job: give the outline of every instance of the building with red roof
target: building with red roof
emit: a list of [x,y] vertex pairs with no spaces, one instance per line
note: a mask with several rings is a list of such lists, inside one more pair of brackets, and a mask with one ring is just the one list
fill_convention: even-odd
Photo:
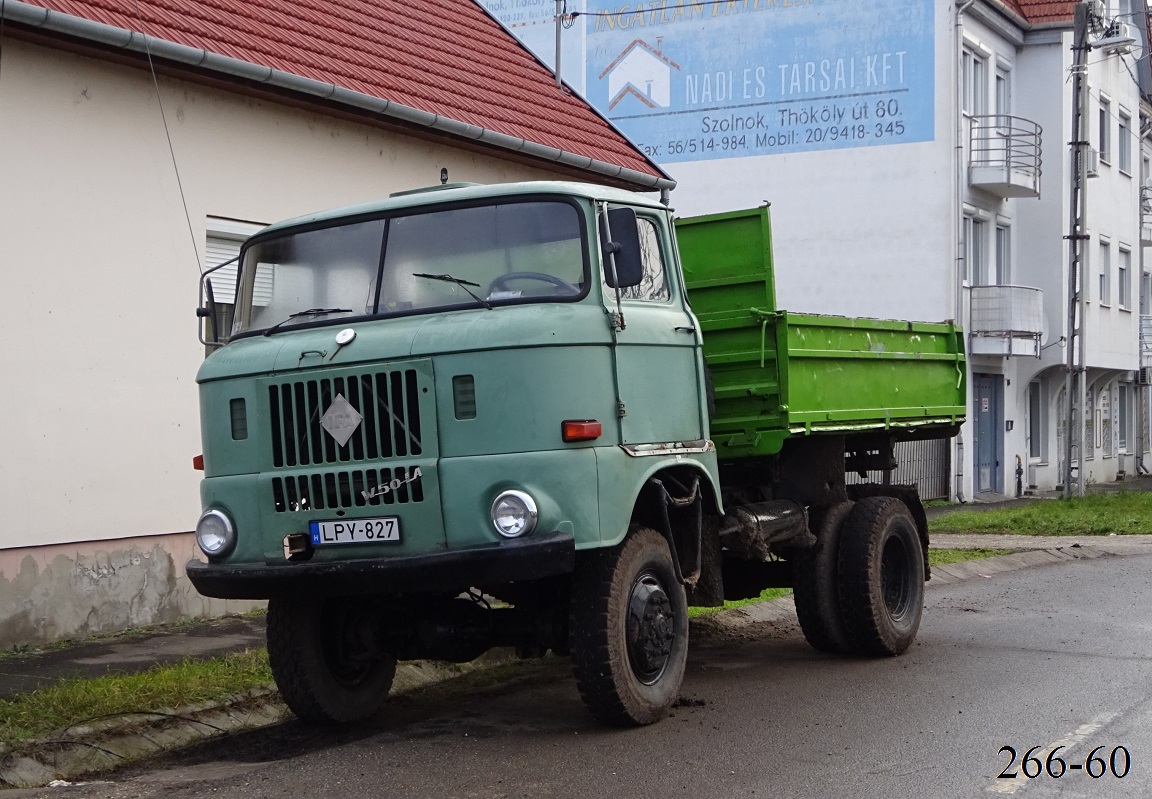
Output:
[[234,606],[200,597],[183,578],[183,563],[193,554],[191,528],[200,511],[191,459],[200,450],[194,375],[206,352],[196,338],[197,283],[202,270],[230,260],[245,237],[269,222],[436,183],[445,169],[452,181],[499,182],[527,179],[576,179],[644,191],[668,191],[675,183],[595,109],[564,85],[477,3],[446,0],[406,3],[384,0],[5,0],[0,6],[0,138],[6,149],[0,193],[0,262],[11,303],[0,325],[10,341],[25,341],[5,361],[6,382],[21,421],[0,430],[6,465],[0,491],[9,513],[0,545],[0,641],[6,647],[219,613]]

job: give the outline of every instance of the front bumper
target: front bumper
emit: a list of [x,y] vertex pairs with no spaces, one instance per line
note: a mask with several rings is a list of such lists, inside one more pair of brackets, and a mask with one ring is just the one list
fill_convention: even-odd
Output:
[[228,599],[266,599],[303,593],[313,595],[399,594],[461,592],[471,587],[481,587],[567,574],[575,568],[575,545],[572,536],[562,533],[550,533],[473,547],[416,555],[318,563],[250,564],[237,565],[205,563],[198,560],[189,561],[186,567],[188,577],[199,592],[205,596]]

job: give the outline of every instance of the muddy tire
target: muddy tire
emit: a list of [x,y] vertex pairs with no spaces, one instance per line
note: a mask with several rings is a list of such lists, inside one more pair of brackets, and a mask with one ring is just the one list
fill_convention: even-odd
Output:
[[335,598],[325,600],[309,597],[273,599],[269,601],[267,617],[267,641],[270,665],[278,688],[287,706],[303,721],[319,724],[349,723],[367,718],[378,712],[391,686],[395,672],[396,661],[375,651],[371,645],[372,625],[355,600]]
[[840,603],[848,636],[854,651],[873,656],[893,656],[903,653],[915,639],[921,619],[924,597],[924,559],[916,524],[907,506],[897,499],[889,497],[869,497],[855,504],[842,528],[839,555]]
[[683,586],[678,582],[666,539],[652,529],[634,526],[621,546],[581,554],[574,572],[570,605],[569,638],[574,675],[583,701],[599,722],[615,726],[636,726],[650,724],[664,717],[678,697],[685,668],[688,640],[687,602]]
[[814,546],[801,551],[797,559],[794,586],[794,600],[798,619],[806,640],[816,650],[827,653],[847,653],[853,649],[846,630],[840,604],[839,587],[839,550],[842,527],[855,504],[851,502],[843,502],[812,513],[811,522],[817,541]]

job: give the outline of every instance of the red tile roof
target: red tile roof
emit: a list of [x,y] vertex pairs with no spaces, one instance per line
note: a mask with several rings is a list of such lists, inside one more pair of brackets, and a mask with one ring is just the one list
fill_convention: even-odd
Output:
[[1022,11],[1022,15],[1030,22],[1034,24],[1039,24],[1055,22],[1072,22],[1074,18],[1076,2],[1072,0],[1067,0],[1056,2],[1052,0],[1009,0],[1009,5],[1018,5]]
[[111,0],[23,0],[32,5],[293,74],[604,163],[641,173],[650,181],[667,176],[582,99],[558,88],[553,75],[473,0]]

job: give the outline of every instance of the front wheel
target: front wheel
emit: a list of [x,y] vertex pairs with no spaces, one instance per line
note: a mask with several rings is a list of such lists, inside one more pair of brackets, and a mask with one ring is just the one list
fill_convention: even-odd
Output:
[[386,697],[394,678],[396,661],[376,650],[373,620],[360,603],[348,598],[293,598],[270,599],[267,614],[267,641],[270,665],[278,688],[287,706],[303,721],[322,724],[346,723],[368,718],[377,712]]
[[863,499],[853,507],[842,529],[838,564],[840,588],[840,603],[846,629],[854,650],[866,655],[891,656],[903,653],[914,641],[921,620],[924,598],[924,565],[923,552],[915,521],[906,505],[896,498],[876,496]]
[[574,573],[570,605],[569,637],[574,674],[583,700],[593,715],[603,723],[618,726],[648,725],[664,717],[678,697],[685,668],[688,639],[687,601],[684,589],[678,580],[666,540],[651,528],[634,527],[622,545],[611,549],[582,554]]

